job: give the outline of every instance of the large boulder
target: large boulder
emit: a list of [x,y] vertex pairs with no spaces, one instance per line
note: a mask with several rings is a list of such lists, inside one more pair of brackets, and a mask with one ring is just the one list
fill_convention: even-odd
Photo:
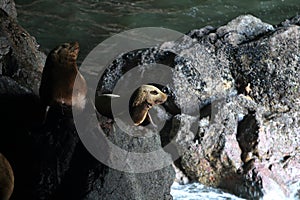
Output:
[[7,76],[11,77],[22,85],[33,91],[37,95],[40,82],[41,74],[45,61],[46,56],[43,52],[39,51],[39,46],[35,38],[30,35],[27,31],[18,24],[16,18],[16,14],[14,6],[14,1],[6,0],[7,1],[2,1],[0,11],[0,28],[1,26],[0,35],[1,46],[0,49],[0,62],[1,60],[0,70],[1,74]]
[[[16,16],[13,12],[13,1],[5,1],[1,3],[0,15],[1,33],[0,62],[1,71],[0,80],[0,103],[1,113],[0,118],[2,131],[0,135],[0,151],[10,161],[15,178],[15,186],[11,199],[136,199],[172,199],[170,188],[175,176],[171,163],[170,155],[166,154],[161,160],[166,163],[163,168],[138,173],[134,171],[110,168],[93,157],[80,140],[75,124],[71,107],[63,106],[52,106],[45,116],[38,95],[38,90],[45,58],[44,54],[38,50],[38,46],[34,38],[16,22]],[[106,137],[122,148],[135,152],[150,152],[161,148],[161,141],[158,133],[154,133],[148,138],[130,137],[121,129],[116,129],[108,118],[99,116],[100,120],[105,122]],[[102,143],[101,148],[102,152],[113,160],[115,157],[106,144]],[[99,125],[88,127],[86,134],[98,137],[93,131]],[[127,163],[124,159],[124,163],[128,168],[135,166],[135,162]],[[150,160],[147,165],[151,166],[156,160]],[[84,119],[89,121],[89,115]],[[140,163],[145,161],[139,159]]]
[[9,16],[15,19],[17,18],[17,11],[16,9],[14,0],[2,0],[0,3],[0,8],[1,8],[6,12],[7,12]]
[[[298,181],[300,171],[298,159],[299,155],[299,128],[298,124],[299,104],[299,58],[298,53],[299,47],[299,17],[288,20],[277,27],[271,26],[252,16],[246,15],[233,20],[226,25],[216,29],[210,28],[210,31],[196,30],[191,31],[190,35],[199,41],[200,46],[212,48],[212,52],[205,51],[195,46],[199,55],[209,57],[215,60],[220,67],[213,70],[214,86],[220,79],[215,74],[223,74],[224,69],[229,69],[230,75],[233,79],[232,83],[233,93],[228,89],[223,95],[218,94],[219,98],[212,101],[208,109],[201,109],[200,113],[209,110],[209,114],[199,120],[199,130],[190,147],[184,154],[181,160],[181,167],[191,179],[197,180],[206,185],[224,188],[246,198],[258,198],[263,195],[270,195],[275,188],[281,197],[292,197],[295,185]],[[209,62],[198,57],[196,63]],[[211,86],[209,93],[214,94],[217,90]],[[211,76],[212,73],[205,74],[201,71],[204,77]]]

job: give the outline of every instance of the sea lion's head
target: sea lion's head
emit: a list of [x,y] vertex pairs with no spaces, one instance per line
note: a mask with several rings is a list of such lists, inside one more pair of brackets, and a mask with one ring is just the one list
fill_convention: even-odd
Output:
[[151,108],[156,105],[158,105],[164,103],[167,99],[167,95],[161,91],[161,90],[154,86],[150,85],[142,85],[134,92],[131,98],[129,108],[130,114],[133,120],[135,125],[139,125],[142,124],[147,118],[151,123],[151,118],[148,112],[150,108]]
[[71,43],[64,43],[60,45],[55,48],[50,52],[51,58],[53,63],[59,63],[64,65],[67,64],[76,63],[79,51],[79,44],[78,42],[75,42]]

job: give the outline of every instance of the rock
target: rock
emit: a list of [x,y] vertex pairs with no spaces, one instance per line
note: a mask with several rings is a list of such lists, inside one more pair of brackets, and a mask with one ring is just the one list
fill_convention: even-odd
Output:
[[1,44],[0,51],[1,71],[2,75],[11,77],[22,85],[30,89],[37,95],[41,77],[41,73],[45,62],[46,57],[43,53],[38,50],[39,45],[37,43],[34,37],[30,36],[30,34],[17,23],[15,19],[7,14],[4,10],[0,9],[0,28],[1,26],[0,36]]
[[[299,156],[299,141],[297,136],[299,131],[298,121],[297,117],[299,113],[298,105],[299,103],[299,58],[298,54],[299,44],[294,42],[299,40],[299,26],[294,25],[290,25],[283,28],[280,28],[267,38],[262,38],[254,42],[241,45],[235,56],[237,65],[233,65],[233,72],[240,85],[245,85],[250,82],[251,88],[250,95],[258,105],[254,120],[254,126],[250,126],[249,121],[247,122],[248,126],[243,128],[246,134],[250,127],[255,133],[254,137],[247,142],[247,146],[252,143],[256,147],[250,151],[252,155],[249,159],[252,159],[252,170],[256,171],[258,177],[260,177],[265,193],[270,193],[276,187],[282,196],[287,196],[291,197],[292,191],[290,182],[296,182],[300,172],[298,167],[299,163],[293,163],[293,159]],[[289,165],[289,160],[285,165],[284,162],[291,159],[293,166]],[[291,170],[294,172],[287,175],[286,170]]]
[[296,15],[298,16],[295,16],[282,22],[280,25],[288,27],[288,26],[293,25],[298,25],[299,27],[300,23],[300,15]]
[[221,38],[222,38],[224,42],[230,44],[234,46],[236,46],[244,42],[248,42],[256,38],[266,34],[275,30],[273,26],[269,24],[263,22],[259,19],[251,15],[242,15],[231,21],[228,24],[217,29],[216,33],[220,39]]
[[0,151],[9,161],[14,173],[15,179],[14,186],[14,190],[10,199],[20,199],[31,196],[28,195],[32,192],[32,177],[35,177],[33,172],[36,166],[35,163],[36,158],[33,146],[33,141],[29,130],[38,127],[41,123],[43,114],[39,106],[39,98],[31,92],[31,91],[20,85],[15,81],[8,77],[0,76],[0,105],[1,113],[0,118],[2,131],[0,135]]
[[188,184],[189,182],[189,180],[187,176],[178,168],[173,164],[173,168],[174,168],[176,174],[176,178],[175,178],[174,182],[176,182],[182,185]]
[[[54,108],[50,107],[46,122],[42,129],[34,133],[34,137],[36,142],[36,147],[39,151],[40,156],[39,173],[34,184],[34,198],[45,199],[63,199],[67,198],[78,199],[118,199],[122,198],[129,199],[169,199],[170,188],[173,181],[174,173],[172,166],[167,165],[161,169],[152,170],[151,165],[159,160],[136,160],[131,161],[124,157],[118,155],[106,145],[101,147],[103,154],[108,156],[112,163],[117,162],[123,167],[116,170],[105,166],[94,158],[85,148],[79,140],[73,120],[70,107]],[[159,135],[155,134],[151,137],[142,138],[129,136],[127,133],[117,128],[111,128],[108,137],[114,144],[129,152],[152,152],[161,148]],[[141,165],[137,163],[142,163],[149,168],[149,172],[135,173],[135,169]],[[159,161],[171,163],[166,157]]]
[[[299,155],[299,142],[297,135],[299,131],[297,122],[299,95],[299,59],[297,55],[299,47],[298,41],[299,37],[298,16],[285,22],[283,27],[275,28],[251,16],[241,16],[216,30],[217,38],[212,42],[211,38],[213,31],[208,32],[198,38],[194,31],[192,36],[197,38],[201,46],[205,47],[213,45],[213,59],[215,54],[219,54],[216,63],[223,62],[223,67],[231,72],[235,90],[238,96],[230,94],[230,90],[225,91],[225,95],[219,95],[223,92],[217,93],[218,99],[214,98],[210,100],[209,108],[199,110],[209,114],[200,119],[199,134],[195,139],[200,143],[194,142],[181,159],[181,166],[189,177],[193,180],[197,180],[206,185],[224,188],[236,194],[246,198],[258,198],[263,195],[267,196],[276,189],[282,197],[292,197],[292,182],[296,182],[300,172],[298,166],[294,161]],[[200,55],[210,54],[210,52],[201,50],[201,48],[195,47]],[[203,62],[208,60],[197,57],[194,62]],[[208,93],[214,94],[216,90],[208,89]],[[294,172],[286,176],[286,169]],[[211,72],[207,74],[201,72],[204,77],[210,76]],[[219,69],[215,69],[213,74],[219,74]],[[215,77],[215,82],[219,83],[219,78]],[[288,165],[289,161],[295,166]],[[209,116],[208,120],[204,117]]]
[[[282,134],[278,127],[272,134],[272,142],[266,146],[268,138],[265,128],[269,126],[270,120],[283,113],[298,113],[291,109],[297,105],[299,80],[297,49],[299,44],[292,41],[299,41],[298,27],[294,25],[279,28],[265,23],[249,14],[233,20],[226,25],[217,29],[210,27],[191,31],[187,34],[196,40],[185,39],[174,42],[167,42],[158,49],[132,52],[119,57],[116,63],[109,72],[120,77],[139,63],[147,64],[153,62],[165,64],[174,68],[173,83],[168,86],[168,90],[172,92],[173,97],[164,105],[166,110],[172,117],[160,133],[163,145],[173,144],[174,149],[170,151],[175,161],[181,154],[183,156],[175,162],[176,167],[183,171],[191,180],[196,180],[206,185],[223,188],[245,198],[259,198],[264,195],[268,196],[272,188],[278,188],[284,196],[289,196],[291,192],[289,181],[294,182],[299,173],[298,168],[293,176],[281,178],[279,174],[286,170],[282,165],[271,172],[267,165],[270,154],[277,164],[290,157],[292,151],[298,156],[296,134],[298,130],[297,125],[292,125],[293,129],[287,134]],[[285,144],[289,146],[289,151],[276,151],[276,156],[271,153],[277,145],[282,143],[281,150]],[[175,48],[182,56],[169,54],[167,49]],[[197,122],[197,116],[199,123],[191,127],[190,118]],[[294,143],[286,143],[289,139],[282,135],[289,135]],[[284,124],[289,122],[281,120],[280,124],[285,127],[291,127]],[[148,56],[154,59],[143,62],[143,58]],[[185,112],[179,115],[183,107]],[[295,18],[291,23],[297,23]],[[297,121],[293,117],[291,121]]]
[[[171,165],[170,156],[166,154],[161,161],[166,162],[165,166],[160,169],[153,171],[135,174],[135,171],[125,172],[120,171],[109,168],[97,160],[88,152],[79,139],[75,125],[71,108],[65,106],[51,107],[48,112],[46,121],[42,125],[44,113],[36,117],[40,121],[36,124],[34,112],[40,113],[40,99],[32,90],[31,86],[19,80],[16,81],[9,77],[1,75],[0,78],[0,90],[2,107],[11,115],[1,115],[1,122],[4,122],[5,130],[9,130],[13,133],[7,134],[2,134],[1,139],[0,150],[12,160],[12,165],[16,173],[16,183],[15,191],[12,197],[14,199],[111,199],[119,199],[125,197],[132,199],[172,199],[170,192],[170,188],[174,178],[174,171]],[[158,134],[153,134],[153,137],[144,139],[140,138],[125,137],[126,133],[119,129],[117,131],[111,127],[107,133],[116,144],[124,148],[128,147],[131,151],[150,152],[161,148],[160,138]],[[109,151],[104,144],[102,148],[109,156]],[[33,74],[38,76],[34,68],[28,68]],[[150,166],[158,160],[151,160],[146,164]],[[22,151],[12,151],[13,148],[25,149]],[[134,166],[136,162],[128,163],[129,167]],[[104,117],[101,121],[112,121]],[[25,57],[29,55],[23,55],[25,60],[32,59]],[[10,62],[1,62],[6,66]],[[31,123],[35,124],[32,126],[26,126]],[[138,162],[144,162],[143,159]]]
[[299,57],[296,50],[299,48],[299,44],[295,43],[299,38],[298,34],[299,34],[298,26],[293,26],[285,28],[281,28],[267,38],[261,38],[260,40],[242,45],[238,49],[232,69],[233,75],[242,89],[248,84],[250,84],[251,90],[250,94],[255,100],[263,105],[265,109],[271,112],[284,112],[295,106],[295,101],[297,101],[297,92],[299,88],[299,76],[297,75],[299,72],[298,66]]
[[[8,132],[0,135],[0,151],[10,160],[16,179],[13,199],[171,199],[170,187],[175,178],[184,185],[188,180],[197,181],[208,186],[219,187],[245,198],[252,199],[267,198],[275,190],[280,198],[299,196],[299,178],[300,174],[299,153],[299,87],[299,43],[299,15],[276,26],[270,25],[251,15],[240,16],[224,26],[217,28],[208,26],[188,33],[191,38],[185,37],[175,42],[167,42],[158,47],[133,51],[119,56],[108,68],[100,79],[97,90],[98,93],[111,93],[121,77],[137,66],[144,72],[146,68],[142,64],[158,63],[172,67],[171,80],[167,86],[155,85],[169,94],[168,100],[156,114],[157,121],[164,121],[161,130],[147,127],[130,127],[124,123],[120,125],[111,113],[107,117],[98,113],[99,124],[105,134],[96,134],[94,127],[87,128],[87,135],[100,139],[105,139],[100,148],[104,155],[107,166],[95,159],[79,139],[70,107],[51,107],[45,124],[41,125],[42,115],[37,90],[45,57],[38,49],[36,41],[21,27],[16,23],[13,9],[6,0],[0,6],[8,11],[0,10],[1,30],[0,65],[1,69],[0,84],[0,106],[7,114],[1,116],[0,121]],[[119,155],[111,148],[110,143],[130,154],[134,153],[141,154],[142,158]],[[160,151],[157,157],[149,159],[146,154]],[[90,116],[85,116],[80,123],[88,125]],[[129,86],[132,79],[124,82],[124,86]],[[160,168],[152,169],[157,163],[161,164]],[[171,164],[173,159],[177,177]],[[12,149],[21,149],[24,151],[12,151]],[[176,54],[169,49],[176,49]]]
[[38,127],[42,122],[44,113],[43,113],[40,102],[38,97],[25,87],[24,87],[19,84],[14,80],[9,77],[1,76],[0,74],[0,105],[1,111],[6,115],[0,115],[0,119],[2,126],[5,130],[10,130],[12,126],[22,130],[29,130],[35,127]]
[[7,14],[8,13],[9,16],[15,19],[17,18],[17,11],[16,9],[14,0],[2,0],[0,3],[0,8],[4,10]]

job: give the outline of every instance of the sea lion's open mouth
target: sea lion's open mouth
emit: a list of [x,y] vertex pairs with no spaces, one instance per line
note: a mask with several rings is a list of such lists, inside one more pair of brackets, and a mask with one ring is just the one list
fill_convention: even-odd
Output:
[[139,125],[144,124],[153,123],[151,119],[150,115],[148,112],[152,107],[163,103],[167,100],[167,95],[160,91],[159,89],[152,85],[143,85],[136,89],[130,99],[129,104],[129,112],[133,120],[135,125]]
[[70,51],[76,54],[78,54],[79,50],[80,50],[79,45],[79,43],[78,42],[75,42],[70,44],[71,46],[70,47]]
[[150,108],[152,107],[152,104],[147,101],[146,100],[147,107]]
[[158,100],[157,101],[156,99],[155,104],[161,104],[165,101]]

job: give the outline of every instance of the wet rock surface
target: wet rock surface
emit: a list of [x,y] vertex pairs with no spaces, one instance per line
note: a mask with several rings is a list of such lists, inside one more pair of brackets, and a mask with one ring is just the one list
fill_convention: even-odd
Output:
[[[299,17],[287,20],[279,26],[272,26],[262,22],[256,18],[248,15],[238,17],[224,26],[211,31],[195,30],[190,32],[192,37],[196,37],[201,45],[215,47],[212,55],[218,55],[223,64],[221,69],[228,68],[233,79],[233,89],[237,94],[228,96],[229,91],[218,94],[220,100],[212,101],[210,105],[210,115],[200,119],[198,137],[198,141],[191,146],[182,158],[181,164],[185,171],[191,178],[207,185],[225,188],[243,197],[250,198],[258,198],[263,195],[267,195],[276,189],[281,198],[288,197],[293,198],[293,184],[299,184],[299,171],[297,158],[299,154],[299,136],[298,116],[299,104],[299,59],[298,55],[299,47]],[[206,55],[208,51],[200,51],[199,54]],[[219,73],[219,68],[213,74]],[[286,170],[292,172],[287,175]],[[206,34],[195,34],[198,32]],[[212,89],[211,93],[217,91]]]
[[[1,120],[2,131],[0,137],[0,151],[10,161],[15,177],[15,185],[11,199],[122,199],[172,199],[170,188],[175,175],[171,163],[160,169],[142,173],[124,172],[110,168],[100,162],[90,154],[79,138],[73,117],[72,108],[64,105],[51,107],[45,116],[37,93],[41,76],[42,68],[45,61],[45,55],[38,50],[38,46],[34,38],[18,25],[10,6],[14,1],[5,1],[1,6],[5,10],[0,10],[1,34],[1,54],[0,97]],[[120,147],[128,148],[132,151],[143,152],[150,152],[160,147],[161,143],[159,135],[155,134],[147,140],[137,138],[133,140],[120,129],[113,129],[110,123],[106,123],[106,134]],[[113,154],[104,144],[101,148],[104,154],[113,159]],[[99,116],[100,121],[112,122],[108,118]],[[94,134],[93,130],[98,127],[89,127],[90,134]],[[129,167],[135,163],[128,163],[124,160],[125,164]]]
[[1,74],[7,76],[11,77],[22,85],[33,91],[37,95],[40,82],[42,69],[44,65],[46,57],[45,54],[38,50],[39,45],[37,43],[34,37],[33,37],[23,28],[18,24],[16,20],[16,16],[14,6],[14,1],[2,1],[2,9],[0,9],[0,28],[1,26],[0,35],[1,47],[0,59],[1,63],[0,68]]
[[[170,115],[166,122],[166,126],[160,131],[163,147],[171,143],[175,149],[166,149],[175,159],[179,158],[175,163],[178,173],[184,172],[190,180],[198,181],[206,185],[226,189],[237,195],[245,198],[258,199],[263,196],[268,196],[276,189],[279,196],[293,198],[294,186],[298,184],[299,171],[297,158],[299,153],[298,126],[299,90],[299,59],[298,55],[299,45],[299,26],[299,16],[288,20],[277,26],[268,24],[250,15],[245,15],[234,19],[226,25],[218,28],[208,26],[198,30],[192,30],[187,34],[194,39],[183,38],[174,42],[168,42],[155,49],[135,51],[119,57],[104,76],[103,80],[108,80],[111,73],[120,78],[131,69],[137,65],[155,63],[164,64],[174,69],[172,74],[173,78],[172,83],[166,86],[171,95],[164,108]],[[170,53],[169,49],[176,49],[177,55]],[[143,59],[150,54],[150,60]],[[105,92],[101,86],[99,91]],[[286,170],[292,172],[288,176]]]
[[[268,24],[250,15],[245,15],[234,19],[226,25],[216,28],[209,26],[186,33],[192,38],[182,38],[175,42],[164,43],[159,47],[134,51],[118,57],[108,68],[100,80],[98,87],[99,93],[109,93],[123,75],[138,65],[156,63],[170,66],[172,70],[172,82],[165,86],[155,85],[169,94],[168,100],[153,118],[154,122],[165,121],[160,131],[142,129],[145,137],[129,134],[116,125],[111,112],[106,115],[99,113],[98,117],[106,138],[121,148],[131,152],[145,153],[152,152],[163,147],[166,153],[165,164],[173,158],[178,173],[185,173],[176,178],[184,184],[187,180],[196,181],[206,185],[225,189],[241,197],[258,200],[261,196],[267,196],[275,189],[281,198],[294,196],[292,188],[299,188],[300,167],[299,146],[299,107],[300,103],[299,70],[299,16],[287,20],[276,26]],[[43,117],[37,92],[45,57],[38,49],[37,41],[15,22],[16,14],[12,1],[2,1],[0,13],[1,26],[0,65],[0,93],[1,119],[5,132],[1,133],[0,144],[0,152],[10,161],[15,177],[15,187],[11,199],[173,199],[170,195],[170,186],[175,178],[175,174],[171,164],[154,171],[141,173],[133,173],[137,163],[133,160],[119,161],[125,163],[123,172],[107,167],[92,156],[79,139],[70,107],[51,107],[43,125]],[[107,156],[108,163],[116,160],[115,154],[103,143],[102,149]],[[151,160],[147,160],[144,164],[152,166]],[[176,54],[169,49],[176,49]],[[95,134],[91,128],[91,135]]]
[[17,13],[15,5],[15,2],[11,0],[2,0],[0,3],[0,7],[6,12],[7,12],[9,16],[15,19],[17,18]]

